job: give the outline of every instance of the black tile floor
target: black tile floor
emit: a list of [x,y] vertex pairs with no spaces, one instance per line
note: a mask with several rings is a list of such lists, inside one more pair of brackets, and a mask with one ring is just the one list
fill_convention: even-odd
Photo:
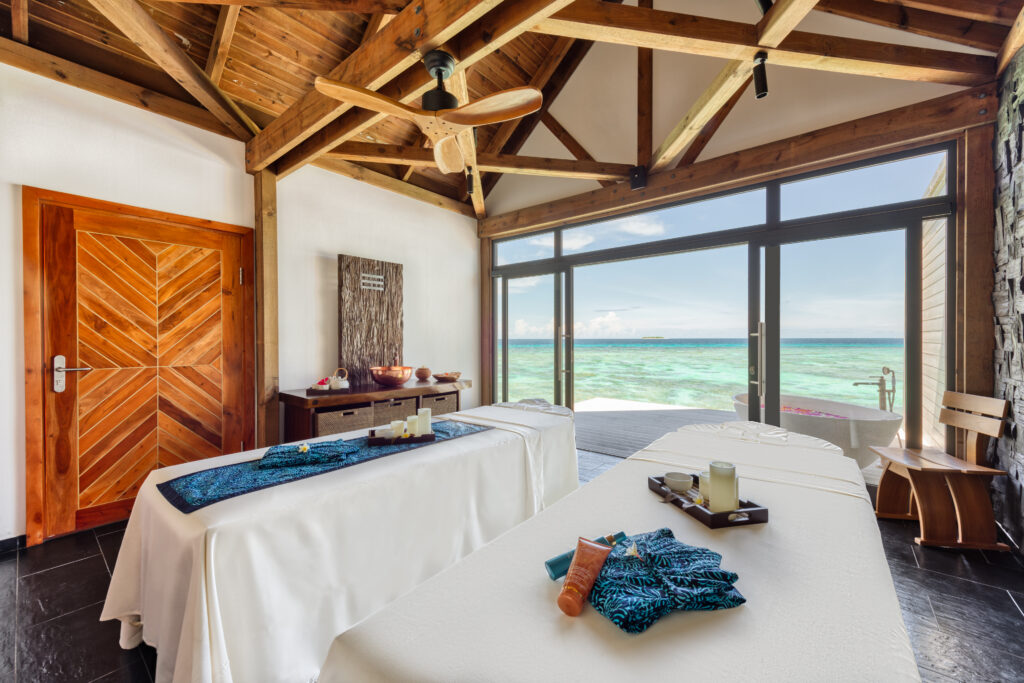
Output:
[[[123,533],[122,523],[49,541],[41,546],[0,554],[0,682],[115,683],[149,683],[155,670],[156,652],[147,645],[127,652],[118,648],[118,623],[97,621]],[[966,553],[924,548],[915,545],[916,523],[880,520],[878,525],[922,679],[931,682],[968,681],[1024,681],[1024,566],[1014,554],[975,551]],[[579,451],[580,479],[583,484],[621,461],[615,457]]]

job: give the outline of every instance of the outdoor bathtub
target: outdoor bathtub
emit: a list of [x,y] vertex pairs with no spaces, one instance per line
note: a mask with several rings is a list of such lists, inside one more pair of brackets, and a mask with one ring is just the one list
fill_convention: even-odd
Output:
[[[824,439],[842,448],[845,455],[856,460],[861,468],[871,465],[878,457],[869,450],[869,446],[887,446],[892,443],[902,423],[902,416],[894,413],[847,403],[800,396],[780,395],[783,410],[780,414],[781,427],[791,431]],[[748,393],[734,395],[734,410],[741,420],[748,419]]]

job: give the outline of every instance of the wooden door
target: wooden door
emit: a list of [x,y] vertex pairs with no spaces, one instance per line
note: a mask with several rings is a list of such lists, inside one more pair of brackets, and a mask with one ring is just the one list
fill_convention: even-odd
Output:
[[[253,312],[251,284],[252,230],[25,188],[26,366],[26,385],[27,411],[28,537],[31,544],[53,536],[125,518],[146,475],[155,468],[235,452],[254,446]],[[53,358],[63,354],[68,368],[89,368],[65,373],[66,390],[55,392]],[[29,299],[37,297],[37,309],[30,310]]]

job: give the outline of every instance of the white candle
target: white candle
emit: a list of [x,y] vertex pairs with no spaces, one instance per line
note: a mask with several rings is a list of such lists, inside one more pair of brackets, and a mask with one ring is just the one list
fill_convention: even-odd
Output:
[[712,512],[724,512],[738,509],[736,472],[734,464],[717,461],[711,463],[709,469],[709,478],[710,496],[709,507]]
[[427,435],[432,433],[431,418],[432,416],[430,408],[422,408],[418,410],[418,425],[420,429],[420,435]]
[[409,415],[406,420],[408,432],[410,436],[419,436],[420,434],[418,423],[418,419],[416,415]]
[[404,421],[400,420],[395,420],[390,423],[390,427],[392,432],[392,438],[396,438],[400,437],[405,431],[405,425]]

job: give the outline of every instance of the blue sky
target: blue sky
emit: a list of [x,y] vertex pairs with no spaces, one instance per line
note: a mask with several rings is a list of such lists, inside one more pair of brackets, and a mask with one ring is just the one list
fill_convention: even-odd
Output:
[[[577,268],[574,273],[576,338],[631,338],[660,335],[669,338],[742,337],[746,335],[747,249],[746,245]],[[781,337],[903,337],[905,231],[897,229],[887,232],[782,246]],[[782,185],[782,219],[797,218],[925,197],[945,157],[940,153]],[[764,222],[764,193],[756,190],[568,230],[563,235],[563,250],[571,253],[756,224]],[[511,338],[549,337],[552,333],[552,275],[509,281],[509,317]],[[527,237],[499,248],[499,263],[552,256],[551,235]]]

